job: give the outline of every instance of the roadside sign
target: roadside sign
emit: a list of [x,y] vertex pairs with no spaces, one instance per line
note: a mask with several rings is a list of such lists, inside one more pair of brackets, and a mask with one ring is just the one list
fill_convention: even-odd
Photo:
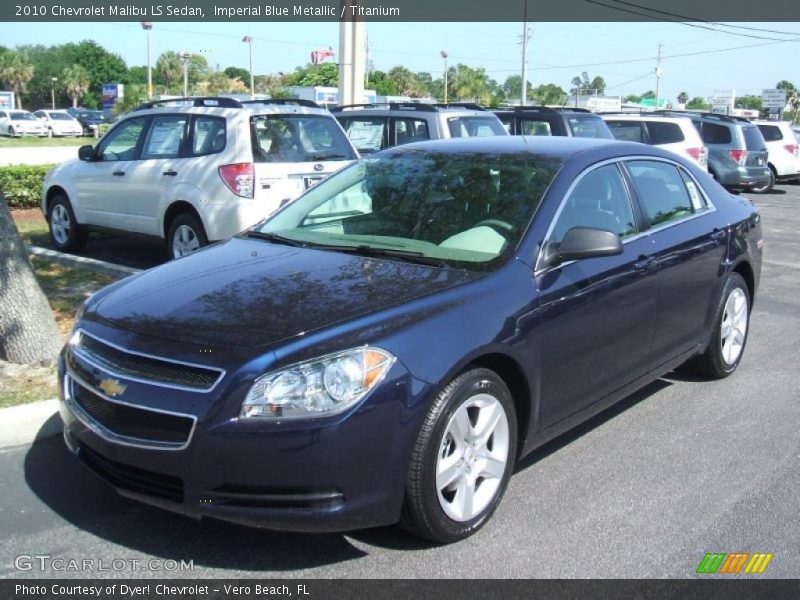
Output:
[[786,90],[782,89],[764,89],[761,94],[762,102],[762,106],[765,108],[776,108],[781,109],[785,107],[787,100]]

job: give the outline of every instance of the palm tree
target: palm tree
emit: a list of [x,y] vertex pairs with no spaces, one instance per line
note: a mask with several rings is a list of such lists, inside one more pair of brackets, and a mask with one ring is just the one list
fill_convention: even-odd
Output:
[[79,101],[87,92],[91,84],[91,78],[89,72],[82,66],[77,63],[65,69],[62,75],[62,79],[66,93],[71,98],[73,108],[77,107]]
[[683,91],[685,92],[680,92],[678,96],[677,95],[677,100],[680,105],[686,105],[689,99],[687,92]]
[[11,51],[3,55],[0,65],[0,82],[2,82],[14,92],[17,98],[17,106],[22,109],[21,94],[25,92],[27,83],[32,79],[34,73],[34,69],[32,65],[28,63],[20,53]]
[[156,71],[162,81],[167,88],[171,88],[173,84],[177,83],[182,79],[183,73],[183,62],[176,52],[172,51],[166,51],[160,55],[156,63]]

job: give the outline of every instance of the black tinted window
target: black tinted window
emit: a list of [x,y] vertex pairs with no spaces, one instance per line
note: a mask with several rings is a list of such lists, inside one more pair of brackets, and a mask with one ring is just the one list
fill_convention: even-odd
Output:
[[395,130],[395,140],[397,145],[405,144],[415,142],[428,140],[430,137],[427,124],[425,120],[410,118],[394,118]]
[[682,218],[693,213],[692,201],[684,181],[676,167],[668,163],[653,161],[631,161],[626,164],[652,227],[669,221]]
[[623,141],[628,141],[645,143],[644,131],[640,122],[630,121],[606,121],[607,124],[615,139]]
[[679,125],[675,123],[666,122],[648,121],[647,126],[650,136],[650,143],[656,145],[682,142],[685,139]]
[[519,121],[521,135],[548,136],[553,135],[551,129],[550,123],[543,120],[526,119],[528,118]]
[[705,122],[702,125],[701,134],[704,142],[708,144],[730,144],[732,140],[731,132],[728,126]]
[[758,125],[759,130],[760,130],[763,137],[766,142],[777,141],[783,139],[782,132],[778,126],[770,125]]
[[742,129],[745,141],[745,147],[750,150],[765,150],[766,148],[764,139],[759,128],[753,125],[743,126]]

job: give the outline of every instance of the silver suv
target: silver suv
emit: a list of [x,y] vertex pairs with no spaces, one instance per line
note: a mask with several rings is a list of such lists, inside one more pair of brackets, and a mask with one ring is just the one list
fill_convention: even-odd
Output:
[[61,251],[77,251],[86,242],[88,229],[102,229],[165,240],[169,256],[175,258],[192,252],[213,241],[225,239],[262,220],[320,180],[356,159],[358,155],[333,116],[310,101],[282,100],[239,101],[231,98],[181,98],[147,103],[121,118],[95,146],[81,146],[77,159],[58,164],[45,178],[41,206],[48,221],[53,245]]
[[331,111],[338,119],[351,141],[361,154],[373,153],[389,147],[432,139],[509,135],[497,116],[476,104],[464,103],[434,104],[405,102],[399,103],[346,105],[332,108]]

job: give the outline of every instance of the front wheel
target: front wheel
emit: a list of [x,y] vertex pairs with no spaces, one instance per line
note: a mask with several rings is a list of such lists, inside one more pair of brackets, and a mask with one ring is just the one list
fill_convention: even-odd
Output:
[[62,194],[56,194],[50,203],[48,213],[48,224],[52,244],[57,250],[66,252],[79,251],[86,243],[88,236],[86,230],[77,223],[68,198]]
[[717,379],[725,378],[735,371],[743,355],[749,329],[750,297],[749,290],[743,278],[737,273],[731,273],[723,288],[715,314],[715,322],[711,340],[704,353],[695,359],[692,364],[695,370],[706,376]]
[[512,473],[516,457],[517,425],[513,401],[507,386],[497,374],[487,369],[478,368],[463,373],[448,384],[435,400],[424,422],[414,449],[408,475],[401,527],[415,534],[439,543],[454,542],[472,535],[487,522],[500,502]]
[[170,226],[167,238],[167,245],[168,255],[170,259],[180,258],[196,251],[208,244],[208,240],[202,223],[196,215],[186,212],[178,215],[172,222]]

